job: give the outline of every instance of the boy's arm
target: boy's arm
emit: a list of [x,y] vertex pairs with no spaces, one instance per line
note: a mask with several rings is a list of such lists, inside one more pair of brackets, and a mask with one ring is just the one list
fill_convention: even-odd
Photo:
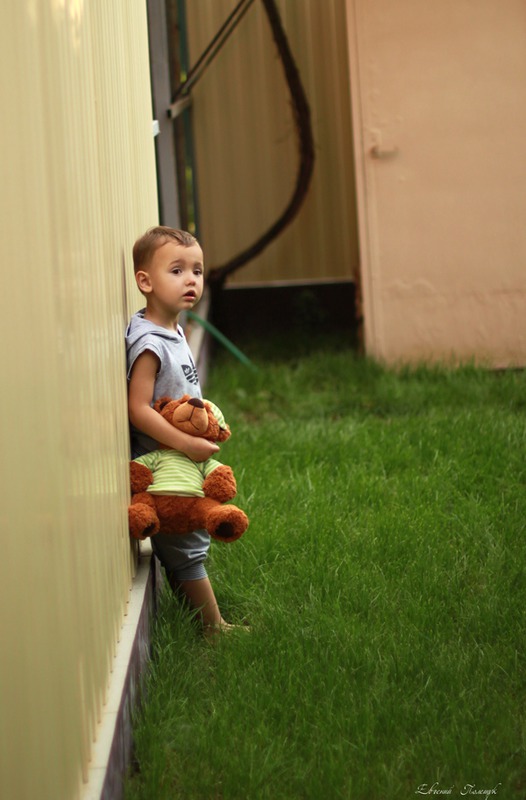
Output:
[[178,430],[172,426],[156,411],[150,405],[153,398],[155,380],[159,365],[159,361],[156,355],[150,351],[146,351],[137,357],[132,369],[129,385],[128,406],[130,419],[134,426],[158,442],[183,453],[193,460],[199,462],[204,461],[220,449],[216,444],[199,437],[195,437]]

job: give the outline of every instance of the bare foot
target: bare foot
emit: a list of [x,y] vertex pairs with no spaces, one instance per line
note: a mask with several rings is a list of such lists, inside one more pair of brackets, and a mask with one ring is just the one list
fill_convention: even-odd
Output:
[[203,629],[204,634],[207,638],[214,639],[220,634],[238,630],[250,631],[250,627],[242,624],[234,624],[228,623],[224,620],[222,618],[219,624],[209,624],[204,626]]

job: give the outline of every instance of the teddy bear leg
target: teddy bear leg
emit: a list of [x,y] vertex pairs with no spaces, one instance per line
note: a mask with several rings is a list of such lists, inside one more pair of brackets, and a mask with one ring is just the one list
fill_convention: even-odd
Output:
[[241,537],[246,530],[249,522],[245,513],[240,509],[233,505],[221,505],[210,510],[207,519],[206,527],[211,537],[220,541],[229,543],[235,541]]
[[145,493],[141,493],[134,496],[128,509],[129,527],[130,534],[133,538],[141,540],[154,535],[159,532],[160,526],[154,502],[149,494]]

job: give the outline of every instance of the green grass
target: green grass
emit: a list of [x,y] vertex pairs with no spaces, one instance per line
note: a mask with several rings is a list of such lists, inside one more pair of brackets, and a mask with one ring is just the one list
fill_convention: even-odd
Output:
[[323,347],[271,361],[260,347],[247,349],[260,370],[254,374],[224,355],[217,358],[205,393],[221,407],[234,432],[221,457],[233,466],[240,486],[237,501],[252,520],[245,537],[233,545],[213,545],[208,567],[224,616],[231,621],[249,620],[252,630],[224,637],[214,649],[197,635],[191,618],[168,593],[163,596],[155,634],[146,703],[135,724],[137,766],[127,783],[126,800],[304,800],[406,800],[423,784],[460,795],[466,785],[496,790],[501,798],[523,798],[526,792],[525,721],[526,583],[524,573],[526,376],[521,372],[493,373],[470,367],[389,370],[357,357],[343,342],[327,341]]

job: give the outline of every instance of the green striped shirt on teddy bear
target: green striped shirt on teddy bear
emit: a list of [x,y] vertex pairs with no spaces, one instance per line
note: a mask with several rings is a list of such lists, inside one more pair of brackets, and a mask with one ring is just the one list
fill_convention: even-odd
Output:
[[194,462],[185,455],[175,450],[156,450],[139,457],[133,460],[148,467],[153,473],[153,483],[146,489],[149,493],[159,495],[175,494],[183,496],[205,497],[202,486],[206,477],[215,469],[222,465],[217,461],[211,458],[202,463]]

